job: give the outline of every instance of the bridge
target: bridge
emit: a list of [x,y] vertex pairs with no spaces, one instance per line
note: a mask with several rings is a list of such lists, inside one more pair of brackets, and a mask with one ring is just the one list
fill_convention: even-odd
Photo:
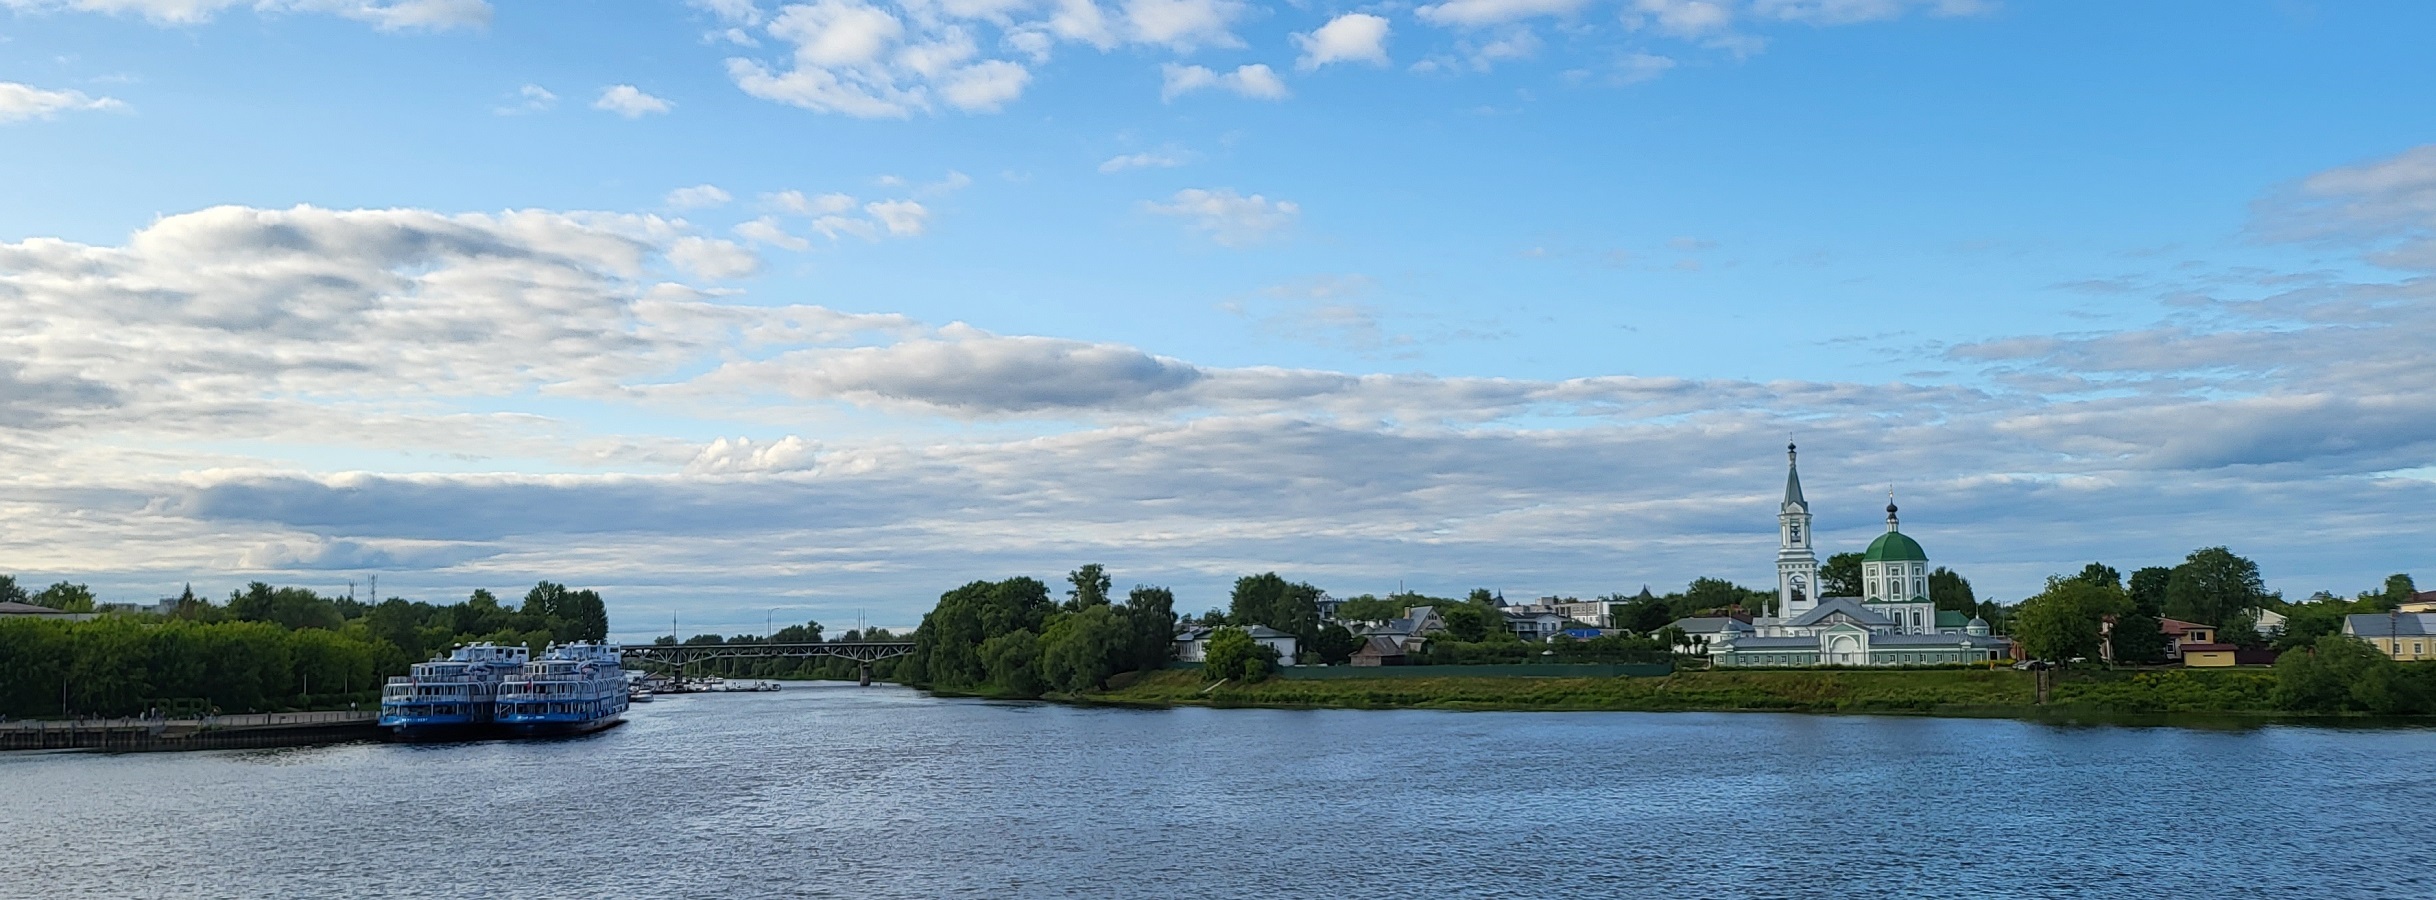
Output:
[[871,664],[879,660],[910,655],[915,645],[909,642],[733,643],[709,644],[669,644],[627,645],[621,648],[623,659],[628,662],[658,665],[679,670],[697,663],[726,659],[812,658],[827,657],[846,659],[859,663],[861,684],[869,686],[871,678]]

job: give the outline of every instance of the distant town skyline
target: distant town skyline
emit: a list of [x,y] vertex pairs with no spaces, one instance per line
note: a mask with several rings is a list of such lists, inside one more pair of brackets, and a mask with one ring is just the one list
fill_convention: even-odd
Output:
[[1118,582],[1172,585],[1181,612],[1221,605],[1233,578],[1273,570],[1344,596],[1394,590],[1592,596],[1715,576],[1769,588],[1785,443],[1799,442],[1820,558],[1867,545],[1893,485],[1907,532],[1992,599],[2015,600],[2094,559],[2128,570],[2226,544],[2292,599],[2425,570],[2424,517],[2436,493],[2436,128],[2392,99],[2436,95],[2436,10],[2417,4],[1991,2],[1987,0],[1497,0],[1306,6],[1215,0],[609,2],[577,9],[466,0],[0,0],[0,542],[0,569],[32,587],[65,578],[122,602],[265,581],[337,593],[377,571],[385,593],[439,601],[551,579],[601,590],[619,636],[819,621],[907,626],[956,584],[1105,563]]

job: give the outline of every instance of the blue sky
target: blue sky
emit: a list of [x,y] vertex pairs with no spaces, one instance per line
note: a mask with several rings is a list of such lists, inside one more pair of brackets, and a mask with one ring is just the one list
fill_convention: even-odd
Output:
[[2423,563],[2436,368],[2422,364],[2436,260],[2436,64],[2420,45],[2436,14],[2413,3],[1999,3],[1962,0],[1452,0],[1441,4],[1275,5],[1209,0],[597,4],[586,9],[475,0],[0,0],[0,463],[0,571],[79,580],[130,598],[256,579],[330,587],[378,570],[386,590],[437,599],[549,577],[601,586],[636,628],[680,614],[737,631],[769,610],[906,624],[953,583],[1099,562],[1213,605],[1232,574],[1277,569],[1346,595],[1395,587],[1589,595],[1712,574],[1765,583],[1782,442],[1799,438],[1825,538],[1859,545],[1890,482],[1931,554],[2007,600],[2092,557],[2129,569],[2221,542],[2256,557],[2285,592],[2354,591]]

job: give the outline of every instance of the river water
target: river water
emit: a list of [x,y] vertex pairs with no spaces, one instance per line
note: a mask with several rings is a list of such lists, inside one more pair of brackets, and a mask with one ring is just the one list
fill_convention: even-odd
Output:
[[67,752],[0,756],[0,897],[1556,897],[2436,896],[2436,730],[2270,727],[2237,730],[2036,724],[2005,720],[1694,713],[1469,713],[1422,711],[1128,710],[928,698],[903,688],[793,685],[781,693],[670,697],[633,708],[626,726],[574,740],[421,746],[369,744],[283,750],[121,755]]

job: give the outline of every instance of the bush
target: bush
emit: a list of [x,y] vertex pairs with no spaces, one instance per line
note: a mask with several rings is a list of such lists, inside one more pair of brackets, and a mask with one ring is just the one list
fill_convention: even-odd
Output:
[[1248,683],[1261,681],[1274,671],[1279,654],[1274,648],[1258,643],[1244,629],[1229,627],[1216,630],[1208,639],[1204,658],[1203,675],[1206,680],[1231,680]]

